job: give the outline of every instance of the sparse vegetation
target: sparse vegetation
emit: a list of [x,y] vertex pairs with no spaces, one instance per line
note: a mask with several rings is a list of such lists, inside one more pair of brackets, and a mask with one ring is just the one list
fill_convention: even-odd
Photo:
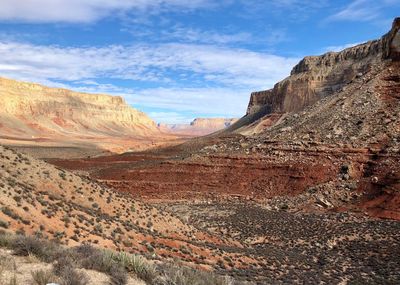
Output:
[[55,283],[58,279],[53,273],[51,270],[37,270],[31,272],[32,277],[32,281],[33,285],[46,285],[50,283]]
[[147,282],[151,282],[155,279],[156,273],[155,267],[148,263],[143,257],[136,255],[123,252],[116,252],[107,250],[102,253],[112,260],[116,261],[119,264],[124,268],[130,273],[134,273],[137,277]]
[[62,285],[82,285],[87,284],[88,278],[84,273],[76,270],[80,268],[89,269],[104,273],[110,276],[110,285],[123,285],[127,283],[128,273],[133,274],[148,284],[155,285],[168,285],[172,284],[181,285],[193,284],[194,285],[226,285],[233,284],[227,279],[210,273],[179,266],[166,265],[158,266],[152,264],[141,256],[108,250],[97,249],[90,245],[85,244],[72,248],[66,248],[54,242],[40,239],[36,237],[13,235],[4,232],[0,232],[0,247],[6,247],[12,250],[15,255],[20,256],[33,256],[37,258],[41,261],[53,264],[53,270],[39,270],[31,272],[33,285],[41,285],[50,283],[55,281]]
[[3,228],[7,229],[9,225],[9,223],[0,219],[0,227]]
[[18,220],[20,217],[12,210],[8,207],[2,207],[1,210],[4,214],[10,217],[15,220]]
[[38,258],[42,261],[47,262],[51,262],[56,259],[60,252],[60,246],[52,241],[42,240],[36,237],[17,235],[11,239],[11,243],[7,246],[13,250],[15,255],[20,256],[28,256],[32,254]]

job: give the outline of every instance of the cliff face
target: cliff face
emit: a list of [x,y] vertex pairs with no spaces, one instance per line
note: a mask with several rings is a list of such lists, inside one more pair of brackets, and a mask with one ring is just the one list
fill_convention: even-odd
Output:
[[164,132],[176,134],[179,134],[191,136],[200,136],[209,134],[226,128],[233,124],[238,119],[228,118],[196,118],[189,124],[159,124],[159,128]]
[[341,52],[330,52],[320,56],[312,56],[306,57],[297,64],[293,69],[290,76],[277,84],[270,90],[252,93],[247,111],[247,115],[253,115],[259,112],[263,114],[276,113],[282,113],[298,111],[322,98],[329,96],[342,89],[356,78],[361,76],[369,71],[373,65],[387,59],[398,60],[400,57],[400,18],[397,18],[393,24],[392,30],[386,35],[379,40],[369,42],[350,48],[346,49]]
[[134,138],[148,138],[159,133],[155,123],[145,114],[129,106],[122,97],[106,95],[81,93],[63,89],[45,87],[41,85],[0,78],[0,103],[2,107],[0,111],[0,132],[1,138],[16,138],[20,140],[44,139],[49,140],[56,138],[61,141],[71,141],[80,139],[129,137]]

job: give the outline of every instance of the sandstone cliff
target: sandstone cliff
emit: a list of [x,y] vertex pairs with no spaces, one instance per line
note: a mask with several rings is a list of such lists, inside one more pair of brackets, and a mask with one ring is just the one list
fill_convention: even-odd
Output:
[[145,139],[159,134],[156,124],[145,114],[129,106],[122,97],[106,95],[80,93],[64,89],[46,87],[41,85],[0,78],[0,103],[2,107],[0,111],[0,134],[1,138],[15,139],[19,141],[39,140],[77,141],[81,139],[83,144],[85,139],[94,141],[105,138],[114,139],[120,137],[125,137]]
[[400,58],[400,18],[397,18],[393,24],[392,30],[386,35],[379,40],[372,41],[338,52],[330,52],[320,56],[309,56],[300,61],[293,69],[290,76],[282,81],[276,84],[273,89],[269,90],[252,93],[246,115],[249,117],[254,117],[253,121],[265,115],[273,113],[284,113],[302,110],[306,106],[310,105],[323,98],[342,90],[344,86],[367,73],[376,63],[389,59],[395,60]]
[[200,136],[210,134],[226,128],[230,126],[237,121],[237,119],[231,118],[196,118],[189,124],[159,124],[159,128],[164,132],[192,136]]

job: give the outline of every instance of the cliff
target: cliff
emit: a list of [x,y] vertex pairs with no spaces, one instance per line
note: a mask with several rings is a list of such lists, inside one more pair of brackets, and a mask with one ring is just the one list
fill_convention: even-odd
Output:
[[15,81],[10,79],[0,78],[0,103],[2,107],[0,111],[0,138],[15,138],[20,141],[27,140],[46,140],[75,141],[87,139],[100,139],[107,138],[114,139],[119,137],[146,138],[159,134],[156,124],[145,114],[129,106],[122,97],[99,94],[91,94],[75,92],[70,90],[46,87],[38,84]]
[[237,121],[237,119],[229,118],[196,118],[189,124],[158,124],[161,131],[169,133],[192,136],[200,136],[210,134],[220,130],[222,130],[230,126]]
[[394,22],[391,31],[379,40],[372,41],[338,52],[330,52],[320,56],[309,56],[300,61],[293,69],[289,77],[276,84],[273,89],[269,90],[252,93],[247,111],[247,116],[256,114],[263,115],[274,113],[284,113],[302,110],[306,106],[310,105],[323,98],[342,90],[344,86],[352,82],[355,78],[360,77],[366,73],[377,63],[386,60],[398,60],[400,57],[400,18],[396,18]]

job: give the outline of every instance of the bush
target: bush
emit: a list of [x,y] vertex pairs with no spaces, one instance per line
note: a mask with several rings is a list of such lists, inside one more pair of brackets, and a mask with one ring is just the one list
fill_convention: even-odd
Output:
[[104,254],[110,256],[109,258],[113,259],[119,264],[125,268],[128,272],[133,273],[139,278],[147,282],[152,282],[156,276],[156,272],[154,266],[150,265],[143,257],[136,255],[130,254],[123,252],[104,251]]
[[67,267],[61,272],[60,277],[60,285],[85,285],[89,282],[89,278],[86,274],[82,272],[78,272],[75,268],[69,267]]
[[89,245],[82,245],[75,248],[75,253],[79,259],[82,267],[86,269],[96,270],[97,271],[102,272],[110,276],[111,282],[112,285],[123,285],[127,283],[127,273],[124,267],[115,260],[108,254],[104,251],[97,249]]
[[57,280],[58,282],[57,278],[51,271],[47,270],[39,270],[31,272],[32,278],[32,284],[35,285],[45,285],[51,283],[55,283]]
[[13,250],[15,255],[22,256],[27,256],[31,254],[35,256],[42,261],[50,263],[54,261],[57,257],[61,251],[61,247],[57,244],[45,240],[41,240],[35,237],[27,236],[16,236],[13,240],[11,246]]
[[0,219],[0,227],[3,228],[7,229],[9,227],[9,223]]
[[7,207],[2,207],[1,210],[4,214],[10,217],[15,220],[19,220],[20,217],[9,208]]
[[172,284],[177,285],[185,285],[189,284],[194,285],[207,285],[211,284],[216,285],[228,285],[232,284],[232,279],[218,276],[210,272],[200,271],[185,267],[178,267],[169,265],[159,269],[163,272],[163,273],[149,284],[154,285],[168,285]]
[[71,268],[75,268],[77,265],[77,263],[73,255],[67,250],[63,250],[65,251],[60,252],[59,256],[58,256],[53,265],[53,272],[58,276],[59,276],[63,273],[64,269],[68,267]]
[[90,245],[85,244],[74,248],[64,248],[56,243],[34,237],[30,237],[18,235],[12,235],[0,230],[0,247],[6,247],[14,250],[14,254],[20,256],[26,256],[33,255],[43,262],[49,263],[53,263],[53,272],[45,271],[40,271],[32,272],[33,284],[38,285],[55,282],[55,276],[58,277],[57,283],[61,285],[83,285],[88,283],[88,276],[75,268],[83,268],[105,273],[109,276],[111,285],[125,285],[127,282],[127,272],[134,273],[138,277],[150,285],[230,285],[239,284],[228,278],[218,276],[212,273],[200,271],[185,267],[178,267],[175,265],[160,265],[156,267],[140,256],[121,252],[97,249]]
[[5,248],[10,248],[12,243],[14,239],[14,236],[2,230],[0,233],[0,247]]
[[113,264],[111,268],[111,272],[108,273],[110,277],[111,283],[111,285],[122,285],[127,284],[127,274],[126,270],[122,267],[116,264]]

